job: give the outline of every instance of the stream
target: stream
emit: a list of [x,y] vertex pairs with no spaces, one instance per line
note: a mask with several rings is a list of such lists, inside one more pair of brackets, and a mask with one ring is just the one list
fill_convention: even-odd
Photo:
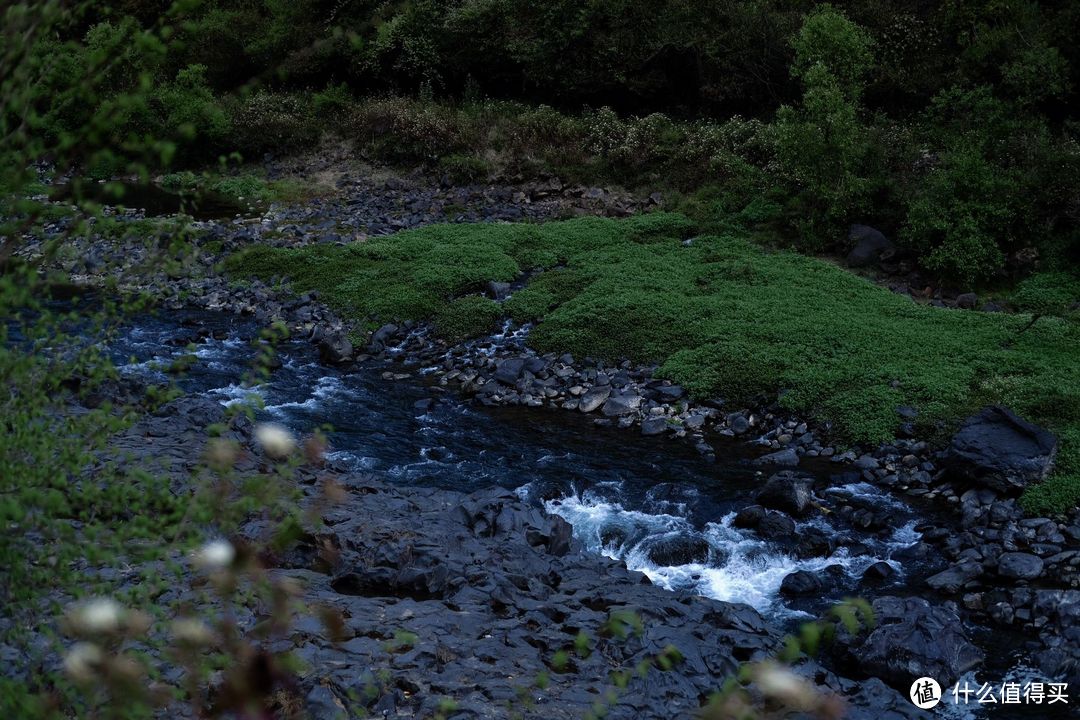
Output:
[[[258,419],[283,424],[299,434],[329,427],[330,460],[344,469],[364,471],[403,485],[437,487],[468,492],[495,485],[511,489],[567,519],[585,548],[619,560],[666,589],[685,589],[723,601],[746,603],[775,621],[793,628],[845,597],[920,594],[922,580],[936,570],[910,552],[921,538],[916,528],[933,512],[859,480],[859,476],[823,460],[804,469],[830,479],[829,489],[820,494],[821,503],[888,508],[894,524],[882,533],[860,531],[826,513],[798,522],[795,538],[766,541],[731,524],[737,510],[749,504],[764,478],[746,463],[752,448],[716,437],[717,462],[707,462],[690,445],[611,428],[596,428],[584,414],[516,408],[481,408],[426,382],[424,370],[389,361],[369,361],[362,371],[344,372],[320,363],[314,346],[300,339],[279,345],[281,364],[264,383],[252,386],[244,383],[255,354],[249,339],[258,336],[258,326],[235,316],[193,310],[141,316],[109,346],[122,372],[152,380],[176,382],[185,392],[213,397],[223,404],[254,401],[262,406]],[[972,639],[987,651],[988,661],[980,675],[993,682],[1029,676],[1010,635],[973,627]],[[799,569],[830,577],[826,592],[792,599],[779,593],[783,577]],[[1046,707],[975,713],[942,703],[938,711],[942,717],[1049,717]],[[817,533],[836,539],[836,549],[823,557],[796,552],[795,539]],[[860,585],[863,572],[876,562],[887,562],[896,572],[883,586]],[[181,377],[164,371],[173,360],[192,352],[199,360]],[[395,382],[382,378],[386,370],[410,375]]]

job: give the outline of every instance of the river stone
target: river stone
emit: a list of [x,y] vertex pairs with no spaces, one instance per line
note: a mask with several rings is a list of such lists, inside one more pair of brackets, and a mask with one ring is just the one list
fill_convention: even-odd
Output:
[[490,281],[487,285],[487,290],[490,297],[500,302],[508,298],[510,294],[511,284],[507,282]]
[[507,386],[515,386],[524,369],[526,362],[524,358],[518,357],[511,357],[499,362],[494,375],[495,379]]
[[579,410],[584,413],[588,413],[593,411],[602,406],[611,394],[611,385],[601,385],[590,388],[579,398]]
[[974,293],[963,293],[958,295],[956,299],[957,306],[964,309],[974,309],[978,303],[978,296]]
[[967,419],[953,438],[948,451],[947,466],[955,475],[1003,492],[1023,490],[1027,485],[1043,480],[1052,468],[1058,442],[1054,434],[1021,418],[1006,407],[990,405]]
[[334,332],[325,336],[319,341],[318,348],[321,361],[333,365],[345,363],[352,359],[353,347],[351,342],[345,332]]
[[824,557],[830,556],[835,548],[835,543],[832,533],[813,527],[800,529],[798,540],[795,549],[795,553],[799,558]]
[[883,584],[894,579],[896,571],[889,563],[882,561],[878,561],[869,567],[863,574],[860,579],[860,584],[869,586]]
[[1044,565],[1043,561],[1037,556],[1028,553],[1016,552],[1007,552],[1000,556],[997,569],[999,574],[1004,577],[1021,580],[1033,580],[1041,575]]
[[968,640],[957,613],[917,597],[904,598],[885,596],[873,600],[872,608],[875,625],[869,632],[863,630],[853,637],[840,627],[834,648],[838,660],[846,666],[880,678],[896,688],[907,690],[916,678],[933,677],[943,686],[952,685],[964,673],[979,665],[984,659],[982,652]]
[[641,421],[641,434],[647,436],[658,435],[664,433],[668,426],[668,420],[664,417],[650,417]]
[[760,536],[766,539],[789,539],[793,537],[795,532],[796,526],[793,520],[785,514],[775,511],[768,511],[757,525],[756,530]]
[[850,267],[864,267],[875,263],[884,251],[893,249],[893,245],[880,231],[868,226],[855,224],[850,226],[849,233],[849,241],[853,247],[845,259]]
[[782,471],[771,476],[756,496],[757,503],[765,507],[782,511],[796,517],[801,517],[807,514],[811,506],[812,497],[810,489],[811,479],[792,471]]
[[969,583],[982,575],[983,569],[980,563],[971,562],[958,564],[928,578],[925,583],[935,590],[949,594],[956,594]]
[[736,514],[732,521],[732,526],[736,528],[745,529],[752,529],[757,527],[765,517],[766,509],[759,505],[750,505],[739,510]]
[[603,404],[602,412],[605,416],[612,417],[619,417],[629,415],[635,413],[641,405],[642,400],[641,396],[634,394],[621,396],[611,397]]
[[794,447],[780,450],[764,455],[753,460],[753,464],[758,465],[789,466],[797,466],[799,463],[799,457]]
[[656,389],[661,398],[665,402],[670,402],[678,400],[684,396],[684,389],[678,385],[668,385],[666,386],[661,386]]
[[674,537],[662,537],[650,543],[646,551],[649,559],[653,564],[659,567],[674,567],[694,563],[704,564],[708,561],[710,553],[710,545],[704,538],[687,535],[679,535]]
[[824,582],[815,574],[811,572],[803,570],[799,570],[785,576],[780,587],[780,592],[785,595],[790,596],[810,595],[821,592],[824,587]]
[[395,324],[389,323],[382,326],[371,336],[370,345],[374,350],[378,351],[384,349],[386,345],[398,331],[399,327]]

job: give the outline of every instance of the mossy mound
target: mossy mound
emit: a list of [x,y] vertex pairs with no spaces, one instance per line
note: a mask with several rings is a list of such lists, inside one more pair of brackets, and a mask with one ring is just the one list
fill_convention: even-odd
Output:
[[[433,321],[438,330],[453,340],[488,331],[501,315],[537,323],[530,340],[538,350],[660,364],[659,374],[680,382],[697,395],[747,401],[779,393],[782,406],[830,423],[851,442],[876,443],[890,439],[898,426],[897,406],[908,405],[919,409],[919,421],[928,433],[986,403],[1000,402],[1057,432],[1064,442],[1055,477],[1025,495],[1025,504],[1033,511],[1057,511],[1080,500],[1080,324],[1072,317],[1044,317],[1025,331],[1031,316],[972,312],[919,305],[819,259],[764,249],[736,233],[689,238],[694,225],[681,215],[659,213],[622,220],[591,218],[543,224],[435,225],[344,247],[316,246],[300,249],[254,248],[229,260],[231,272],[290,278],[297,291],[317,290],[341,312],[371,322],[411,319]],[[532,271],[530,283],[500,306],[479,296],[489,281],[508,281]]]

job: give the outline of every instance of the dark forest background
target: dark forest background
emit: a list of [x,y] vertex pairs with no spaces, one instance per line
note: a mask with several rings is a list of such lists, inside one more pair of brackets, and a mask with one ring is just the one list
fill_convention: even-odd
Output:
[[[499,0],[224,0],[175,4],[165,0],[122,0],[95,4],[34,50],[48,72],[35,105],[34,130],[59,139],[101,107],[81,102],[80,80],[89,66],[111,63],[95,91],[132,97],[132,88],[145,87],[144,100],[116,108],[114,151],[148,136],[176,138],[168,160],[193,168],[234,152],[249,161],[311,149],[325,133],[356,141],[363,156],[387,162],[427,164],[460,180],[558,175],[566,180],[678,189],[687,194],[687,208],[703,216],[746,212],[774,235],[812,252],[844,250],[848,222],[871,223],[897,239],[931,272],[965,287],[1011,280],[1038,269],[1067,272],[1077,263],[1080,159],[1077,125],[1080,6],[1071,2],[904,1],[866,0],[836,4],[755,0],[749,2],[606,0],[602,2]],[[126,158],[111,153],[87,164],[92,177],[124,172]]]

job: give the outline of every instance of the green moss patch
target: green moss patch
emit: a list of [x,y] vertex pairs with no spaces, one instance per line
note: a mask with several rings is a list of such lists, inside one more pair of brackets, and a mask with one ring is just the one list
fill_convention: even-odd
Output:
[[[518,224],[441,225],[340,247],[318,246],[292,250],[258,247],[230,259],[231,272],[290,278],[297,290],[317,290],[341,312],[366,321],[428,320],[452,340],[487,331],[501,315],[537,322],[530,341],[539,350],[660,364],[659,373],[681,383],[698,396],[721,396],[740,403],[779,393],[782,406],[832,424],[839,435],[853,442],[876,443],[890,439],[898,424],[897,406],[910,405],[920,410],[919,421],[930,432],[988,402],[1002,402],[1061,435],[1064,446],[1054,478],[1024,496],[1030,511],[1057,511],[1080,500],[1080,324],[1070,317],[1043,317],[1024,331],[1031,317],[944,309],[916,304],[821,260],[764,249],[737,234],[689,238],[694,226],[680,215],[658,213],[622,220],[589,218],[538,225]],[[530,283],[500,307],[479,295],[488,281],[507,281],[533,270]]]

